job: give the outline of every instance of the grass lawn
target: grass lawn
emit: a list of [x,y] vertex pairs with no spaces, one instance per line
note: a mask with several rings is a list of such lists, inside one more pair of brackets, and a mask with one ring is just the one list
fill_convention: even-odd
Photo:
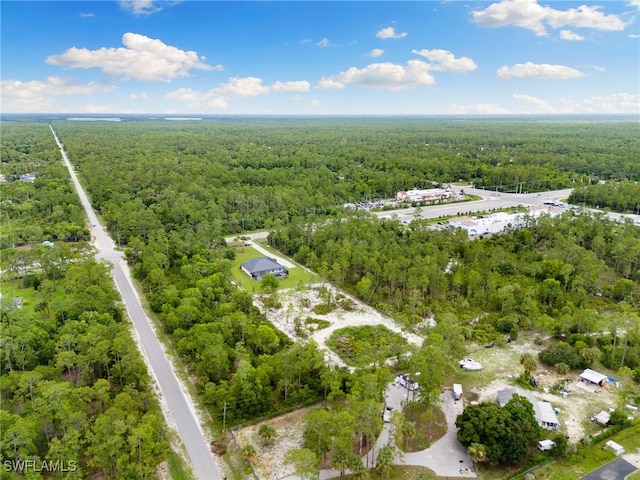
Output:
[[[436,441],[443,437],[447,429],[446,419],[443,410],[437,406],[431,406],[426,410],[424,405],[418,402],[411,402],[404,407],[403,412],[407,421],[413,422],[416,426],[416,434],[406,442],[406,452],[413,452],[420,451],[429,447]],[[405,444],[402,448],[405,449]]]
[[13,282],[5,281],[0,282],[0,290],[2,293],[2,302],[4,304],[11,299],[21,297],[22,299],[22,308],[28,308],[33,309],[41,301],[36,291],[32,287],[24,288],[21,280],[14,280]]
[[[241,264],[255,257],[261,257],[264,255],[251,247],[241,246],[236,247],[236,257],[232,264],[232,274],[234,279],[241,288],[251,293],[262,293],[260,282],[254,280],[244,273],[240,268]],[[318,281],[318,277],[314,274],[309,272],[298,265],[289,258],[286,259],[297,265],[289,270],[289,275],[279,281],[279,288],[291,288],[303,286]],[[280,256],[283,255],[265,246],[269,250]]]

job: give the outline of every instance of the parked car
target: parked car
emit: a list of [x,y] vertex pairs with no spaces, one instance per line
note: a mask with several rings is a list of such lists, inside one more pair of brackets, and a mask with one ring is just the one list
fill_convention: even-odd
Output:
[[397,376],[395,381],[401,386],[406,388],[412,391],[416,391],[420,388],[418,382],[412,379],[407,375],[406,374],[402,374]]
[[388,423],[391,421],[391,415],[394,407],[386,406],[383,412],[383,422]]

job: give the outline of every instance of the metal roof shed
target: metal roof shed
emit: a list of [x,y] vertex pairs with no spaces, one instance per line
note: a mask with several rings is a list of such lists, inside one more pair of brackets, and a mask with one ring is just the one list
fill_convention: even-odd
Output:
[[590,369],[585,369],[580,375],[580,379],[592,384],[602,385],[608,381],[608,376]]
[[606,442],[606,448],[610,449],[616,456],[618,456],[624,453],[625,451],[624,447],[612,440]]

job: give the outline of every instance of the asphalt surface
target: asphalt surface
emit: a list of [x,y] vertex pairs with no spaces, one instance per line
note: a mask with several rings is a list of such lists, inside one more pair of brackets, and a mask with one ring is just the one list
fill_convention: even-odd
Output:
[[113,262],[113,276],[127,311],[136,331],[143,349],[143,354],[160,390],[162,398],[172,418],[167,419],[168,423],[175,426],[189,456],[195,474],[199,480],[221,480],[222,476],[213,458],[209,445],[187,400],[187,395],[181,386],[153,330],[136,294],[123,254],[115,249],[115,244],[100,225],[87,197],[80,184],[69,160],[53,128],[50,127],[92,227],[98,252],[96,258]]
[[637,469],[635,466],[621,458],[609,463],[589,474],[581,478],[580,480],[622,480]]

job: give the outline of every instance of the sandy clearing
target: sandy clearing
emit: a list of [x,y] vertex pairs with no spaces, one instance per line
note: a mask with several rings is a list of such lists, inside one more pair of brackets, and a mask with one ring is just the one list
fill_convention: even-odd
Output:
[[[316,407],[307,407],[258,424],[249,426],[237,431],[235,435],[240,448],[248,444],[252,444],[257,452],[252,463],[254,470],[259,478],[270,480],[280,479],[295,474],[293,466],[284,464],[284,457],[287,451],[294,448],[301,448],[303,444],[303,435],[302,424],[304,415]],[[276,430],[277,436],[272,445],[264,445],[258,434],[259,427],[264,424],[268,424]]]

